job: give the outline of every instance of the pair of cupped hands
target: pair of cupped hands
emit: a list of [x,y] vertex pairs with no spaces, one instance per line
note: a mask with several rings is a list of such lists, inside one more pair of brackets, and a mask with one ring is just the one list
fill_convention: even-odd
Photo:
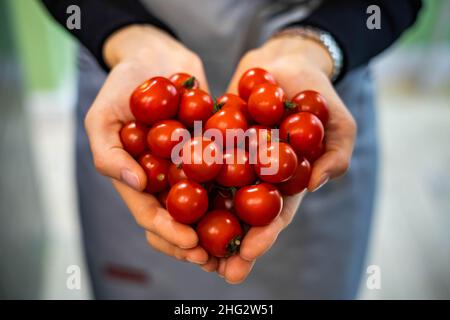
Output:
[[[283,212],[268,226],[250,228],[243,241],[239,253],[228,258],[217,258],[209,256],[205,250],[198,245],[198,238],[194,229],[175,221],[154,196],[144,192],[146,184],[146,175],[141,167],[122,147],[119,132],[124,124],[134,120],[129,107],[129,98],[133,90],[144,81],[154,76],[169,76],[178,72],[185,72],[196,76],[203,90],[208,91],[208,84],[201,60],[196,54],[165,32],[151,26],[133,25],[119,30],[107,39],[103,47],[104,60],[112,69],[85,118],[85,125],[89,139],[95,166],[100,173],[111,178],[113,185],[133,215],[138,225],[144,229],[147,242],[155,249],[174,258],[196,264],[206,272],[215,272],[229,283],[236,284],[245,280],[255,263],[275,242],[280,232],[290,224],[304,194],[284,198]],[[227,92],[236,93],[240,76],[247,70],[254,67],[264,68],[272,74],[290,98],[300,91],[313,90],[320,92],[328,101],[330,117],[326,127],[326,153],[314,163],[308,191],[315,191],[329,180],[342,175],[347,170],[351,157],[356,131],[355,121],[334,89],[329,77],[332,70],[332,61],[327,51],[319,44],[311,40],[293,36],[280,36],[269,40],[259,48],[250,51],[243,56],[230,82]]]

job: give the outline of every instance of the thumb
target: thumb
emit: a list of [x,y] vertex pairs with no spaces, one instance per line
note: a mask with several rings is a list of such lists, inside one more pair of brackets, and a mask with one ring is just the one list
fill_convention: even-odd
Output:
[[235,72],[231,79],[226,92],[238,95],[238,87],[239,81],[243,73],[243,71],[238,68]]
[[123,149],[119,134],[122,124],[119,120],[108,121],[109,116],[97,111],[94,106],[89,111],[85,119],[85,127],[89,139],[95,167],[100,173],[108,177],[121,181],[132,188],[138,191],[142,191],[146,187],[147,179],[144,171],[138,163],[134,160],[130,154]]
[[[338,134],[333,132],[337,137],[333,137],[329,143],[328,143],[326,152],[314,163],[308,188],[309,191],[313,192],[319,189],[331,179],[333,179],[342,176],[349,168],[352,155],[354,141],[355,129],[351,128],[350,133],[342,134]],[[334,140],[338,137],[338,142]]]

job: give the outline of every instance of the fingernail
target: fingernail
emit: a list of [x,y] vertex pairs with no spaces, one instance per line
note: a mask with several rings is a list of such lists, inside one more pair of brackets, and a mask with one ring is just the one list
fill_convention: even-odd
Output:
[[201,269],[206,272],[210,272],[212,271],[208,269],[204,266],[201,266]]
[[320,180],[320,182],[318,186],[312,191],[315,192],[317,191],[325,185],[329,180],[329,176],[327,175],[323,175]]
[[121,172],[121,178],[122,182],[123,182],[132,188],[136,190],[140,190],[140,182],[138,176],[133,172],[127,169],[123,169]]
[[186,260],[191,263],[202,265],[206,263],[205,261],[202,261],[190,258],[191,257],[186,257]]
[[243,281],[231,281],[227,279],[225,279],[226,282],[231,285],[237,285],[241,283]]

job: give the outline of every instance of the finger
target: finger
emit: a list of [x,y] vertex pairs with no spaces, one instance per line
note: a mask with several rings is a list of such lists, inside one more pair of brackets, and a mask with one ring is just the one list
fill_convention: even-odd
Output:
[[239,256],[243,259],[249,261],[253,261],[255,260],[264,254],[272,247],[281,231],[287,227],[291,222],[306,192],[303,193],[289,197],[284,197],[283,205],[283,209],[279,216],[272,221],[269,225],[261,227],[254,227],[250,228],[243,240],[240,249]]
[[239,255],[235,255],[228,258],[226,264],[225,272],[224,277],[227,282],[231,284],[238,284],[243,282],[247,277],[251,271],[254,265],[254,261],[249,261],[242,259]]
[[331,179],[338,177],[344,174],[348,169],[351,157],[351,153],[346,152],[342,150],[332,150],[328,151],[323,155],[314,163],[308,187],[308,191],[314,192],[320,189],[324,185]]
[[224,278],[225,274],[226,265],[227,259],[225,258],[220,258],[219,260],[219,264],[217,270],[218,275],[223,278]]
[[255,260],[269,250],[272,246],[276,240],[280,232],[284,229],[285,225],[282,217],[278,216],[273,222],[268,225],[263,227],[254,227],[250,228],[248,232],[244,238],[241,245],[239,256],[243,259],[247,261],[251,261]]
[[244,57],[241,61],[241,62],[237,67],[230,81],[228,88],[226,92],[236,94],[238,94],[238,87],[239,81],[243,74],[248,70],[254,67],[256,67],[256,65],[252,66],[251,64],[248,64],[250,61]]
[[195,231],[192,227],[180,223],[174,220],[166,210],[162,208],[157,199],[152,195],[135,191],[119,181],[113,180],[113,184],[116,189],[133,215],[136,221],[141,227],[158,235],[172,244],[181,248],[186,249],[197,247],[198,242],[198,238]]
[[[195,77],[199,83],[201,89],[209,93],[209,88],[207,79],[202,60],[197,56],[195,55],[190,59],[190,63],[186,65],[183,65],[183,69],[177,72],[185,72]],[[168,74],[167,77],[171,77],[171,74]]]
[[240,76],[244,73],[239,69],[237,69],[231,79],[227,90],[226,92],[234,94],[238,94],[238,87],[239,79],[242,77]]
[[261,64],[263,60],[256,52],[256,50],[250,50],[243,56],[238,65],[231,79],[228,87],[227,92],[231,93],[238,94],[238,85],[241,78],[244,73],[250,69],[258,67],[262,67],[267,70],[266,66],[262,65]]
[[120,121],[116,119],[107,112],[104,112],[97,108],[95,104],[89,111],[86,117],[85,122],[86,131],[89,139],[95,167],[102,174],[122,182],[134,189],[139,191],[144,189],[147,181],[145,173],[141,167],[132,157],[129,153],[124,150],[119,136],[119,132],[123,125]]
[[201,89],[209,93],[210,93],[210,91],[206,75],[203,68],[204,67],[193,70],[191,74],[198,80]]
[[309,191],[315,191],[322,186],[329,180],[343,175],[348,169],[352,155],[356,133],[356,123],[348,110],[336,92],[326,75],[309,70],[306,68],[304,72],[296,77],[285,79],[280,76],[280,83],[286,91],[287,95],[291,97],[299,92],[306,90],[314,90],[321,93],[325,98],[328,103],[330,116],[328,122],[325,126],[325,144],[326,148],[325,152],[314,164],[308,188]]
[[147,231],[146,234],[147,242],[155,249],[160,252],[173,257],[179,260],[185,260],[192,263],[202,265],[208,262],[208,255],[205,250],[198,246],[194,248],[190,249],[182,249],[174,245],[155,234],[151,232]]
[[210,257],[208,261],[200,267],[205,271],[208,272],[212,272],[217,271],[218,264],[218,259],[215,257]]
[[315,191],[325,184],[329,179],[333,179],[342,176],[349,168],[353,152],[356,135],[356,123],[351,115],[347,110],[344,105],[339,103],[335,107],[334,116],[330,117],[330,120],[326,128],[325,139],[325,143],[326,149],[324,154],[314,163],[308,188],[309,191]]

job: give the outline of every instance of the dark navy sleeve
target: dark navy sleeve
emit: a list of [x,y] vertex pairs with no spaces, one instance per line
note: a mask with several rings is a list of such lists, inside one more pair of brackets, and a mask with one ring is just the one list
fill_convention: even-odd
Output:
[[[167,25],[152,14],[137,0],[70,0],[41,0],[52,16],[84,45],[96,58],[99,63],[104,69],[108,69],[103,59],[103,45],[108,36],[117,30],[125,26],[133,24],[150,24],[166,31],[175,37],[175,35]],[[81,28],[71,30],[67,28],[67,20],[70,15],[67,11],[67,8],[72,5],[76,5],[80,8],[81,16]]]
[[[319,28],[332,34],[343,50],[344,56],[344,73],[366,63],[394,43],[402,34],[407,29],[414,24],[422,5],[421,0],[344,0],[340,1],[334,0],[324,0],[320,6],[309,16],[305,19],[290,25],[307,25]],[[380,9],[380,14],[381,28],[372,30],[367,27],[367,19],[371,15],[367,13],[367,8],[371,5],[377,5]]]

